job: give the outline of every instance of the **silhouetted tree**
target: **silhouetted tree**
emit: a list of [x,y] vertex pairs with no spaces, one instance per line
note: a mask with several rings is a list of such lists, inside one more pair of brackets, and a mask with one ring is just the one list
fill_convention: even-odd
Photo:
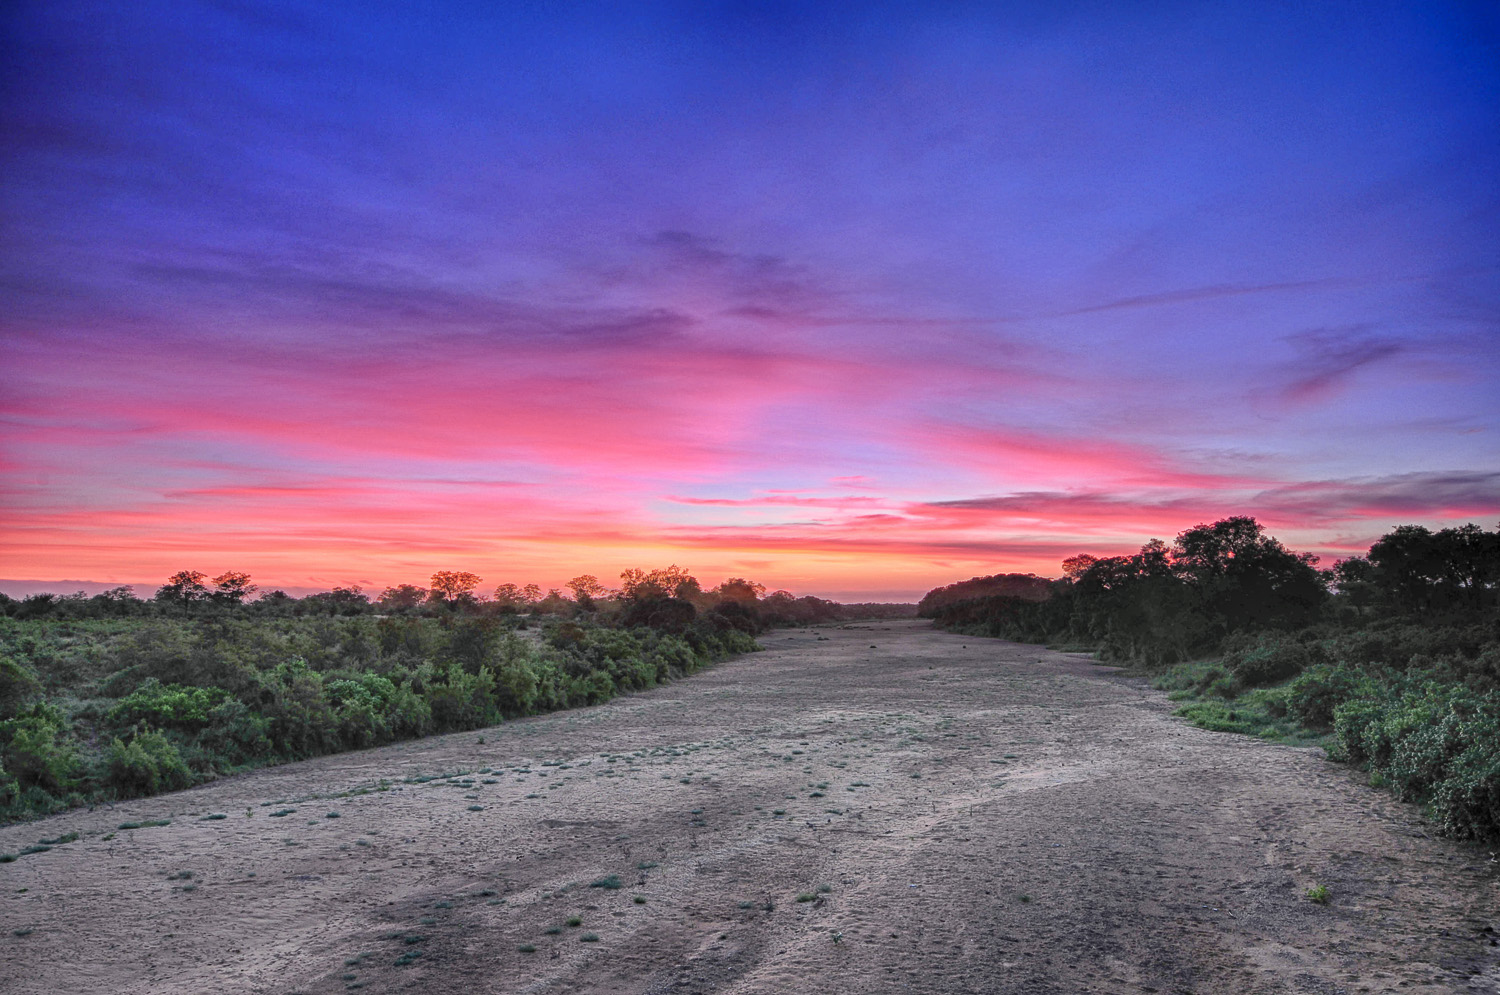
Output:
[[157,590],[154,599],[160,602],[191,603],[207,600],[210,596],[210,592],[204,582],[208,577],[200,571],[184,570],[170,576],[166,584]]
[[378,599],[378,604],[381,609],[387,611],[409,610],[417,607],[426,601],[428,597],[428,591],[424,588],[409,584],[403,584],[392,587],[388,587],[382,591]]
[[227,603],[238,604],[242,603],[246,597],[258,590],[258,586],[252,583],[249,573],[228,571],[212,580],[216,587],[211,596],[214,600]]
[[429,599],[444,604],[451,604],[460,600],[472,599],[472,592],[481,582],[481,577],[469,572],[441,571],[432,575],[429,590]]

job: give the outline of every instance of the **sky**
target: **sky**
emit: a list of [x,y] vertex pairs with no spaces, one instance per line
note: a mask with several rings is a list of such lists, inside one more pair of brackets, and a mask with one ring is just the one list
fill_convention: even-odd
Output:
[[134,584],[146,595],[177,569],[246,570],[266,589],[423,583],[434,570],[472,570],[490,587],[681,564],[710,586],[731,575],[838,600],[905,600],[957,579],[1012,570],[1056,576],[1066,555],[1119,553],[1229,514],[1253,514],[1287,545],[1332,559],[1361,551],[1393,526],[1500,522],[1500,15],[1484,3],[466,3],[48,2],[4,4],[0,35],[0,591]]

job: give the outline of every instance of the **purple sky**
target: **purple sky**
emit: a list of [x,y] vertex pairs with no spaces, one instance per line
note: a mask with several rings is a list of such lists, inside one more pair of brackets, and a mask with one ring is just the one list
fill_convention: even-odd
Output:
[[4,7],[0,406],[3,425],[0,589],[16,592],[71,579],[152,586],[177,569],[247,569],[267,586],[420,583],[435,569],[473,569],[491,586],[681,563],[710,584],[732,574],[841,599],[905,597],[971,574],[1022,569],[1054,574],[1063,555],[1121,551],[1225,514],[1254,514],[1293,547],[1341,556],[1402,522],[1494,524],[1500,513],[1500,183],[1500,25],[1490,4],[934,4],[845,6],[798,4],[75,4],[57,1]]

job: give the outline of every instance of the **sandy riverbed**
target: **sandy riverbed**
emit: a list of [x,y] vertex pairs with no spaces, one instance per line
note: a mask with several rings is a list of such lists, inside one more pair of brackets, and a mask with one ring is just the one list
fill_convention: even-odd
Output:
[[[1500,992],[1500,866],[1484,849],[1432,838],[1413,812],[1310,751],[1193,729],[1172,718],[1163,695],[1076,656],[932,631],[924,621],[771,632],[759,652],[682,682],[590,709],[528,719],[493,729],[268,769],[172,795],[0,829],[0,852],[78,830],[82,839],[0,866],[0,990],[31,993],[286,992],[1017,992]],[[1303,897],[1317,883],[1331,893],[1327,907]],[[170,825],[118,830],[120,823],[170,819]],[[620,888],[589,886],[613,875]]]

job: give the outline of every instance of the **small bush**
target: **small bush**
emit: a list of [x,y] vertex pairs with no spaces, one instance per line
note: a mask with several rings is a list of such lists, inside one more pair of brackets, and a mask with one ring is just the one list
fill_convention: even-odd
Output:
[[1263,686],[1277,683],[1300,673],[1314,661],[1314,655],[1307,645],[1279,633],[1265,633],[1249,646],[1225,653],[1224,662],[1237,679],[1246,686]]
[[187,687],[175,684],[163,685],[155,678],[149,678],[141,686],[118,702],[108,713],[108,722],[113,729],[122,730],[141,724],[157,728],[195,732],[209,725],[212,710],[228,698],[228,693],[221,688]]
[[15,781],[20,793],[35,789],[54,794],[64,793],[73,786],[78,770],[76,747],[71,739],[65,735],[66,723],[61,711],[49,703],[39,702],[12,718],[0,722],[0,767]]
[[136,734],[127,745],[118,738],[113,740],[105,758],[105,784],[120,798],[152,795],[189,786],[192,780],[191,774],[174,744],[159,731],[152,730]]
[[1307,669],[1289,685],[1287,693],[1287,710],[1309,728],[1326,732],[1333,728],[1335,711],[1343,703],[1366,692],[1373,687],[1370,678],[1360,671],[1348,667],[1319,664]]

